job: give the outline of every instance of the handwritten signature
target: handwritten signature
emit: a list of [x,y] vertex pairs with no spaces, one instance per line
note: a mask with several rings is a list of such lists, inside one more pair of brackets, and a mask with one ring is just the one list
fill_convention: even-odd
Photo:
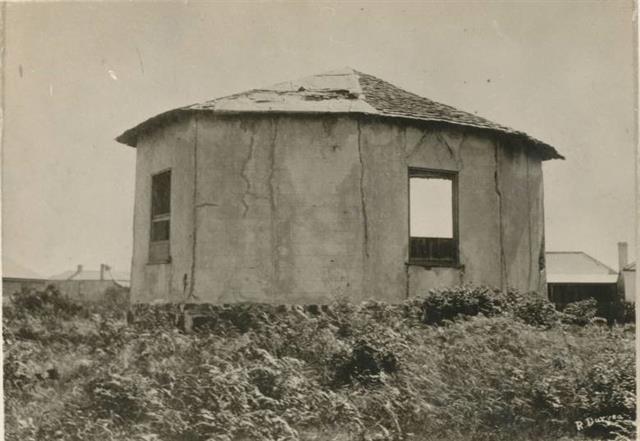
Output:
[[602,416],[594,418],[588,417],[581,421],[575,421],[576,428],[579,432],[587,428],[591,427],[595,424],[600,423],[604,423],[624,420],[624,417],[620,415],[610,415],[608,416]]

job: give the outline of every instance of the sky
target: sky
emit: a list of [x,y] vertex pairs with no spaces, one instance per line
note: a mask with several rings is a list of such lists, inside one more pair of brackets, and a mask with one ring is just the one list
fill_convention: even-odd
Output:
[[127,271],[131,263],[135,149],[113,141],[118,134],[151,116],[175,107],[348,66],[381,78],[410,91],[521,130],[556,147],[568,159],[544,162],[546,242],[548,251],[583,250],[617,269],[617,241],[629,241],[632,261],[635,248],[635,84],[633,2],[436,2],[262,3],[10,3],[6,5],[2,171],[2,255],[46,277],[82,264],[91,270],[106,262],[117,271]]

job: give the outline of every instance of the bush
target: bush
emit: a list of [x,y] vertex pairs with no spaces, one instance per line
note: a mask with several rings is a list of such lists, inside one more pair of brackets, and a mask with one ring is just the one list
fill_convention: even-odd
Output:
[[[583,435],[612,438],[618,435],[632,438],[635,427],[634,326],[558,326],[548,302],[533,296],[468,287],[448,290],[455,301],[450,301],[441,289],[430,302],[431,310],[441,312],[440,323],[460,316],[450,310],[471,313],[444,326],[425,326],[426,300],[411,299],[398,306],[375,301],[352,305],[344,302],[314,307],[253,305],[212,306],[212,325],[188,335],[176,330],[177,305],[135,306],[135,324],[128,326],[120,319],[88,312],[55,320],[28,304],[4,319],[5,431],[6,440],[138,440],[195,441],[249,439],[274,440],[353,440],[435,441],[580,440]],[[596,421],[578,434],[575,422]]]
[[424,320],[425,324],[441,324],[446,320],[452,320],[460,315],[469,316],[474,316],[480,313],[489,316],[500,314],[505,306],[505,300],[501,292],[497,290],[485,287],[465,286],[458,287],[434,289],[429,292],[423,302]]
[[615,301],[601,302],[597,302],[597,307],[596,316],[606,319],[607,322],[610,326],[616,323],[620,324],[625,323],[625,306],[623,300],[613,300]]
[[563,310],[564,314],[567,316],[565,321],[573,324],[582,325],[586,325],[590,323],[596,315],[597,311],[597,302],[594,298],[583,300],[567,304]]
[[358,382],[362,384],[369,385],[380,383],[381,379],[381,374],[390,374],[398,371],[398,361],[396,357],[392,352],[380,350],[375,348],[363,341],[358,341],[349,353],[345,354],[335,354],[332,360],[331,364],[334,368],[333,385],[338,386],[350,385],[354,382]]
[[514,291],[510,291],[507,295],[509,308],[513,313],[515,317],[530,325],[537,326],[550,327],[558,323],[559,319],[559,315],[553,303],[542,297],[536,293],[529,293],[525,297]]
[[59,290],[52,285],[48,285],[44,291],[25,291],[11,295],[10,306],[3,308],[3,312],[9,317],[13,317],[15,313],[19,317],[24,317],[30,315],[56,317],[60,319],[69,319],[81,313],[86,313],[85,309],[80,305],[62,294]]
[[452,320],[459,316],[474,316],[481,314],[489,317],[505,314],[510,314],[528,324],[536,326],[552,326],[558,322],[559,316],[553,304],[535,292],[523,294],[511,289],[505,293],[499,290],[486,287],[468,286],[459,286],[442,289],[435,289],[430,291],[423,301],[423,317],[426,324],[441,324],[446,320]]
[[607,324],[611,326],[617,323],[622,325],[624,322],[624,311],[625,307],[622,300],[615,300],[613,301],[597,301],[595,306],[596,310],[595,315],[596,318],[600,318],[602,321],[606,321]]
[[598,317],[606,320],[609,325],[635,322],[635,308],[633,303],[620,301],[604,302],[597,302],[594,298],[558,306],[563,312],[558,311],[555,305],[545,298],[534,292],[526,293],[521,293],[515,290],[510,290],[505,293],[496,289],[468,285],[431,290],[422,301],[422,319],[425,324],[441,325],[446,321],[450,321],[458,317],[470,317],[482,314],[489,317],[506,314],[533,326],[551,327],[561,322],[568,324],[584,326],[596,322]]
[[633,323],[635,320],[634,304],[628,305],[628,302],[616,300],[614,301],[598,301],[594,298],[590,298],[585,300],[573,302],[559,306],[563,314],[562,320],[566,323],[583,326],[592,323],[596,322],[598,318],[610,325],[616,324]]

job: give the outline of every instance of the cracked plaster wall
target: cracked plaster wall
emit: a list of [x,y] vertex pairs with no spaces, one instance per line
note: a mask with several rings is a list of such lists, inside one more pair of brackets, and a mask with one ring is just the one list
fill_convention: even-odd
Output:
[[[145,137],[138,147],[132,297],[136,303],[158,300],[221,303],[244,301],[284,303],[324,303],[343,296],[357,302],[368,298],[393,301],[424,293],[430,288],[470,282],[501,287],[512,286],[526,290],[538,290],[542,282],[537,265],[543,234],[541,161],[525,154],[523,146],[501,146],[490,137],[458,129],[431,128],[404,122],[343,116],[309,116],[245,115],[241,116],[200,116],[169,125]],[[459,231],[461,268],[427,268],[406,265],[408,248],[408,166],[450,170],[459,172]],[[151,174],[172,167],[171,265],[149,265],[147,261]]]
[[[196,131],[196,120],[185,120],[157,130],[147,135],[137,149],[136,172],[136,186],[134,208],[134,236],[131,281],[132,300],[136,302],[167,301],[180,301],[189,291],[190,276],[184,285],[184,274],[190,273],[192,259],[193,225],[193,194],[194,150]],[[167,169],[171,169],[171,204],[170,249],[172,260],[167,264],[149,264],[149,255],[151,188],[151,175]]]

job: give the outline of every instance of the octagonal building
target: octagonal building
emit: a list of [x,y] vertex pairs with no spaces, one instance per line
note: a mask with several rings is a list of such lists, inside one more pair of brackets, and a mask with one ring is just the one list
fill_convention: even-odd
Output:
[[542,161],[562,157],[553,147],[526,134],[414,94],[368,74],[346,68],[164,112],[124,132],[116,140],[137,149],[133,252],[131,282],[132,302],[219,303],[248,302],[322,304],[337,299],[398,301],[427,292],[430,288],[469,283],[534,292],[544,292],[544,229]]

